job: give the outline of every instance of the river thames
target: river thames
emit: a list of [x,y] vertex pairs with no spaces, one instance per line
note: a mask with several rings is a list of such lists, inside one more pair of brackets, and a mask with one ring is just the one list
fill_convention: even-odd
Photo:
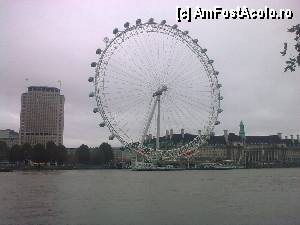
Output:
[[78,225],[83,224],[94,225],[98,224],[109,225],[149,225],[193,225],[202,224],[209,225],[213,224],[224,225],[295,225],[300,224],[300,168],[293,169],[245,169],[225,171],[193,171],[141,172],[126,170],[81,170],[59,171],[39,171],[0,173],[0,225],[28,225],[45,224],[49,225],[72,224]]

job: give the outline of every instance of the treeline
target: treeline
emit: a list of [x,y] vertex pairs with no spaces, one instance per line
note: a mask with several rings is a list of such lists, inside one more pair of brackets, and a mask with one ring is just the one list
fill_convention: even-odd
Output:
[[88,164],[99,164],[99,165],[112,163],[113,157],[112,147],[107,143],[103,142],[99,147],[94,148],[90,148],[86,145],[82,145],[78,148],[76,149],[75,154],[75,160],[77,160],[77,163]]
[[40,163],[56,163],[60,165],[65,163],[78,164],[86,164],[111,165],[113,160],[113,156],[112,147],[107,143],[103,143],[98,147],[94,148],[90,148],[86,145],[83,144],[75,150],[68,152],[64,145],[57,145],[53,142],[48,142],[45,146],[41,144],[37,144],[33,146],[27,143],[20,145],[15,145],[9,148],[5,142],[0,142],[0,161],[7,160],[13,163],[23,163],[27,164],[29,161]]
[[67,161],[67,150],[64,145],[57,145],[53,142],[48,142],[45,146],[41,144],[37,144],[33,146],[29,145],[31,144],[26,143],[22,145],[14,145],[9,149],[5,142],[0,142],[0,155],[2,160],[9,160],[9,161],[14,163],[19,162],[24,162],[26,163],[30,161],[41,163],[48,163],[46,162],[62,164]]

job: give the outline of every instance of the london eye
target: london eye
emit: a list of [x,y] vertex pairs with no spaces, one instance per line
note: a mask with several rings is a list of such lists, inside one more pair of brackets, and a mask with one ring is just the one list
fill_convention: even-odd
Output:
[[[92,111],[101,115],[100,127],[107,127],[111,134],[108,139],[112,140],[115,138],[119,140],[123,146],[145,156],[156,157],[175,158],[184,156],[189,152],[194,152],[198,146],[205,142],[212,133],[215,125],[219,125],[218,116],[222,111],[220,103],[223,98],[220,93],[221,85],[218,80],[219,72],[214,69],[213,60],[208,57],[207,50],[199,45],[198,40],[191,37],[188,31],[181,31],[177,25],[168,25],[165,20],[157,23],[151,18],[147,22],[143,22],[139,19],[132,25],[126,21],[123,29],[114,28],[112,38],[104,37],[104,47],[95,50],[99,57],[97,61],[90,64],[95,70],[95,74],[87,79],[94,84],[94,90],[88,96],[95,97],[97,105]],[[186,142],[167,145],[165,140],[170,136],[183,131],[188,134],[194,134],[193,138]]]

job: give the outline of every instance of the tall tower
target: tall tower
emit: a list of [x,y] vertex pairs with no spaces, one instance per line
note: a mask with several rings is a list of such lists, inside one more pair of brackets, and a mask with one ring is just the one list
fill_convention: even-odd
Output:
[[52,141],[56,144],[63,144],[64,115],[64,103],[65,99],[63,95],[60,94],[60,89],[54,87],[36,86],[30,86],[27,93],[23,93],[21,97],[20,129],[20,144],[28,143],[32,145],[39,143],[41,144],[45,144],[50,141]]
[[245,128],[242,120],[240,123],[240,128],[239,135],[243,141],[244,139],[245,141],[246,136],[245,138]]

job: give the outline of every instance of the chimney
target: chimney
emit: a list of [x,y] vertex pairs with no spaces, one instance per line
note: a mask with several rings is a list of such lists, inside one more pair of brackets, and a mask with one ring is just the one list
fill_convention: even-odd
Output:
[[173,133],[173,129],[171,127],[170,132],[170,139],[172,139]]
[[169,135],[169,130],[166,130],[166,139]]
[[228,143],[228,130],[224,130],[224,136],[226,144]]
[[280,140],[281,138],[282,140],[282,133],[277,133],[277,134]]
[[182,127],[181,132],[181,137],[184,138],[184,129]]
[[294,140],[294,136],[293,135],[290,135],[291,137],[292,142]]

